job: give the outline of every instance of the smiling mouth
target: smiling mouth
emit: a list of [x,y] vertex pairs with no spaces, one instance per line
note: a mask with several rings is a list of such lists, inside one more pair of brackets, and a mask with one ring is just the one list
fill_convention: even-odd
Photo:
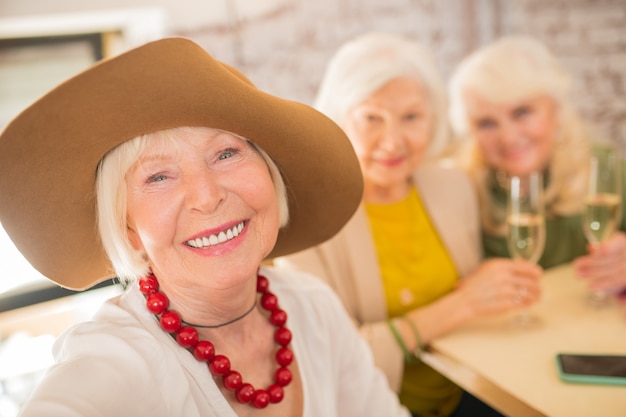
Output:
[[401,156],[397,156],[399,157],[391,157],[377,160],[378,163],[385,166],[396,166],[402,163],[403,163],[406,158],[407,157]]
[[212,246],[226,242],[234,238],[240,234],[244,227],[244,221],[230,228],[225,231],[222,231],[218,234],[213,234],[199,238],[188,240],[186,244],[194,248],[203,248]]

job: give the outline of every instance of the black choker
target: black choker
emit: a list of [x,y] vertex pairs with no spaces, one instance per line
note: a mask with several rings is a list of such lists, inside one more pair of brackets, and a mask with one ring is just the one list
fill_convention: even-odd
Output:
[[253,304],[248,310],[238,317],[224,323],[216,325],[200,325],[194,324],[184,321],[182,321],[183,324],[199,328],[211,328],[209,329],[219,328],[233,323],[238,321],[242,319],[253,311],[256,306],[256,297],[255,300]]

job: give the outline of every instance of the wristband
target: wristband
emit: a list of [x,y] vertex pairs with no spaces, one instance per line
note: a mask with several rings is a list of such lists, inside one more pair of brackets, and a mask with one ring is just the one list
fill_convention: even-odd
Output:
[[423,343],[420,335],[417,329],[416,325],[412,319],[405,315],[401,318],[406,321],[411,329],[413,333],[416,343],[416,347],[413,352],[413,356],[417,358],[421,357],[422,352],[426,349]]
[[398,331],[390,318],[387,321],[388,326],[403,354],[405,362],[410,362],[413,356],[408,350],[405,344]]

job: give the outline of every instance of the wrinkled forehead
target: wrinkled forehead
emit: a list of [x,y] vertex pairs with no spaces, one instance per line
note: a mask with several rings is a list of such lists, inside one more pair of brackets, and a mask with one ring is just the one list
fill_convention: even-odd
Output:
[[154,154],[165,153],[180,148],[182,142],[186,140],[191,141],[195,140],[202,141],[217,139],[234,139],[248,142],[248,140],[234,133],[223,130],[206,127],[181,127],[158,131],[143,135],[134,139],[139,141],[139,147],[141,154],[145,154],[149,153]]
[[180,127],[158,131],[143,135],[130,140],[119,145],[114,151],[125,155],[124,159],[134,160],[133,163],[166,157],[174,157],[181,152],[185,139],[202,141],[211,140],[238,140],[250,144],[256,150],[256,145],[254,145],[247,139],[234,133],[219,129],[215,129],[206,127]]
[[477,94],[494,103],[503,103],[519,101],[541,95],[546,95],[550,96],[558,101],[567,94],[569,86],[568,79],[559,68],[544,57],[538,57],[528,51],[515,49],[511,51],[498,49],[477,58],[468,65],[461,76],[463,93],[469,92]]
[[546,85],[544,80],[537,76],[534,76],[532,72],[519,68],[507,71],[503,68],[501,69],[486,71],[478,71],[472,78],[468,80],[463,91],[465,98],[472,97],[477,97],[495,104],[504,105],[509,105],[541,95],[551,95],[551,91]]

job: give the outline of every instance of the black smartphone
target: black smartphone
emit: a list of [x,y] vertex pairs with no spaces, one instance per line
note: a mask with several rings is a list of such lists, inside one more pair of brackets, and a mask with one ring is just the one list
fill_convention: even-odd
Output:
[[599,354],[586,354],[560,353],[555,356],[560,379],[568,382],[594,384],[622,385],[626,386],[626,355],[612,354],[601,355]]

